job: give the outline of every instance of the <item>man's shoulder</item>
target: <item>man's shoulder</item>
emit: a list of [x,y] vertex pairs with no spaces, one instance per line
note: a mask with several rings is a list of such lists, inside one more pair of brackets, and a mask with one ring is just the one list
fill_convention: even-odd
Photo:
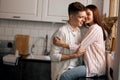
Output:
[[67,24],[65,24],[59,28],[59,31],[66,31],[69,25]]
[[66,34],[67,29],[67,25],[65,24],[63,25],[56,30],[53,35],[53,36],[62,34]]

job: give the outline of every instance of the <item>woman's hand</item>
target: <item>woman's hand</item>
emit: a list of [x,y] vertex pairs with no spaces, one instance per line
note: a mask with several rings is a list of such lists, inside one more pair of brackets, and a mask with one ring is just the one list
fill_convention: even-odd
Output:
[[70,46],[68,44],[64,42],[61,38],[57,37],[54,37],[53,40],[53,44],[61,47],[68,48]]

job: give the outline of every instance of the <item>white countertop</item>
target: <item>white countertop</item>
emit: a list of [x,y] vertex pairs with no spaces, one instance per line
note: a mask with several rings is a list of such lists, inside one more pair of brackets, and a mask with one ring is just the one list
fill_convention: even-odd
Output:
[[25,58],[28,59],[32,59],[39,60],[43,60],[50,61],[50,56],[48,55],[42,55],[38,54],[40,55],[36,54],[32,54],[27,57]]

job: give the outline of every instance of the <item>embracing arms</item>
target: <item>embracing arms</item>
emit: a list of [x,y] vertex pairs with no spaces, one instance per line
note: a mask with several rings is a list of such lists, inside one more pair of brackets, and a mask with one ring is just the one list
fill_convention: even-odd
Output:
[[[66,43],[58,37],[55,37],[53,40],[53,47],[51,47],[55,49],[51,49],[54,51],[51,53],[51,58],[54,59],[56,56],[56,60],[53,60],[54,61],[61,61],[70,59],[74,58],[78,58],[79,57],[85,53],[85,50],[80,48],[82,47],[80,45],[75,52],[74,50],[74,53],[63,53],[59,54],[59,53],[61,49],[59,48],[65,48],[69,49],[69,44]],[[56,42],[56,40],[57,40],[57,41]],[[58,51],[57,52],[57,50],[58,50]],[[52,58],[52,57],[53,57],[54,58]]]

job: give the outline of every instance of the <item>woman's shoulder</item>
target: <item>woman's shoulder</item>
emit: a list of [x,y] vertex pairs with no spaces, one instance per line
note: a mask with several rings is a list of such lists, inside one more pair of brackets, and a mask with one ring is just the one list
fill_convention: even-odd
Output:
[[91,27],[94,29],[102,29],[100,25],[96,24],[93,24]]
[[92,26],[97,27],[101,27],[97,24],[93,24]]

